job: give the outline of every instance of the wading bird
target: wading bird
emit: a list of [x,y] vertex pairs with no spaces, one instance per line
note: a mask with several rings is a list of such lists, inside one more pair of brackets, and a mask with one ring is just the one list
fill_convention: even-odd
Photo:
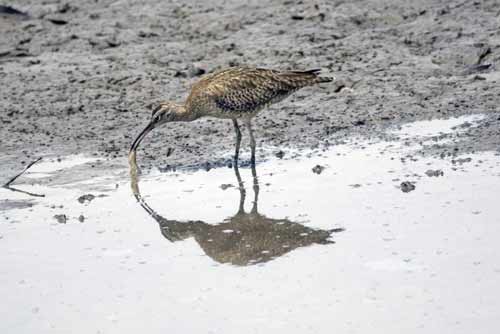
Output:
[[251,164],[255,164],[255,140],[250,120],[260,111],[271,104],[281,101],[300,88],[330,81],[334,78],[319,76],[320,69],[304,71],[283,71],[267,69],[244,67],[234,67],[206,75],[193,85],[190,93],[184,104],[178,104],[170,102],[161,103],[153,110],[151,119],[149,123],[133,142],[129,154],[129,160],[135,161],[136,149],[145,136],[156,127],[167,122],[189,122],[202,117],[212,117],[232,120],[236,134],[236,143],[234,159],[237,164],[241,139],[241,133],[238,123],[238,119],[242,120],[248,128],[251,147]]

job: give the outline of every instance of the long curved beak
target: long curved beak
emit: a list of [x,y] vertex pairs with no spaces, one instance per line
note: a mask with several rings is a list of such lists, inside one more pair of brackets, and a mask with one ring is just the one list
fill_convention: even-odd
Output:
[[139,145],[140,143],[149,132],[155,128],[155,124],[152,120],[142,131],[136,138],[132,144],[129,152],[135,151]]

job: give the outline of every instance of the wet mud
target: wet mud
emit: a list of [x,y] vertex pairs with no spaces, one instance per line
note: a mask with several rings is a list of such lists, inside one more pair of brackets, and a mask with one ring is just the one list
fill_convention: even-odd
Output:
[[[487,115],[478,128],[465,129],[465,136],[434,150],[437,155],[496,149],[500,146],[499,82],[500,36],[498,28],[499,1],[390,1],[382,4],[370,1],[335,1],[316,3],[285,1],[168,2],[156,0],[145,3],[109,0],[94,2],[32,1],[24,0],[4,3],[0,15],[0,159],[2,179],[15,174],[29,162],[41,156],[54,157],[82,153],[109,159],[125,156],[133,139],[148,120],[151,107],[163,100],[183,101],[190,85],[202,75],[228,66],[243,65],[289,69],[322,68],[325,73],[339,79],[333,84],[305,89],[259,115],[254,122],[258,146],[278,147],[274,152],[258,151],[258,159],[264,159],[284,148],[310,148],[334,145],[342,142],[347,135],[354,133],[377,137],[381,128],[407,121],[481,113]],[[228,162],[220,160],[219,154],[232,148],[234,141],[230,121],[204,119],[188,124],[172,124],[154,131],[141,147],[139,163],[144,169],[190,166],[208,169]],[[248,138],[244,133],[243,148],[247,148]],[[167,158],[170,147],[175,152]]]
[[[65,333],[77,330],[92,333],[176,333],[372,333],[490,333],[499,316],[498,207],[500,149],[499,1],[292,1],[154,1],[3,1],[0,9],[0,185],[42,157],[10,185],[15,191],[0,187],[0,296],[1,333]],[[333,83],[304,89],[259,114],[253,123],[258,146],[256,167],[249,163],[248,136],[243,132],[242,156],[237,167],[233,162],[234,140],[232,122],[206,118],[191,123],[169,124],[150,133],[137,152],[138,166],[130,167],[126,157],[132,141],[149,120],[152,107],[162,100],[183,101],[192,83],[205,73],[236,65],[289,69],[319,68],[338,79]]]

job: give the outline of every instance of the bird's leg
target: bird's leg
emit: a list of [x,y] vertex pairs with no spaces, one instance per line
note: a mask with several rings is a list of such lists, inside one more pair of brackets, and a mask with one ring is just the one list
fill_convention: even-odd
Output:
[[250,119],[247,119],[246,122],[246,126],[247,126],[250,138],[251,152],[251,165],[254,166],[255,166],[255,152],[256,144]]
[[252,174],[253,180],[254,199],[253,206],[251,212],[253,213],[257,213],[258,209],[257,207],[258,203],[259,189],[259,185],[258,178],[255,165],[254,163],[251,167]]
[[233,124],[235,129],[236,137],[235,153],[234,158],[234,164],[237,165],[238,163],[239,156],[239,152],[241,140],[241,132],[236,119],[233,119]]
[[239,170],[238,165],[236,162],[233,167],[236,177],[238,183],[238,187],[240,192],[240,200],[238,213],[244,213],[244,207],[246,196],[246,191]]

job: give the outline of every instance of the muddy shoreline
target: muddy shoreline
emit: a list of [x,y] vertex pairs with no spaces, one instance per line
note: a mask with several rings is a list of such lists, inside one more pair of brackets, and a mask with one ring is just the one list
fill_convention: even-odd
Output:
[[[1,179],[14,175],[26,164],[40,156],[60,156],[79,153],[111,159],[126,156],[131,141],[148,121],[151,107],[162,100],[182,101],[191,85],[202,74],[229,66],[242,65],[289,69],[322,68],[326,75],[333,75],[339,80],[334,84],[305,89],[260,114],[255,120],[257,142],[260,147],[293,148],[310,148],[334,145],[353,133],[366,137],[382,136],[384,128],[415,120],[445,118],[466,114],[485,114],[479,125],[465,130],[464,134],[448,143],[431,150],[430,154],[456,154],[474,151],[498,150],[500,146],[500,75],[497,66],[500,56],[499,2],[493,1],[471,2],[455,1],[428,1],[416,3],[409,1],[390,1],[385,5],[364,1],[349,2],[337,1],[313,4],[277,0],[271,3],[230,1],[218,4],[186,1],[181,4],[156,1],[140,4],[130,1],[69,2],[55,1],[44,4],[34,1],[1,2],[27,14],[0,13],[0,149]],[[138,155],[142,168],[216,164],[218,153],[232,151],[234,138],[230,122],[213,119],[204,119],[188,124],[173,124],[153,132],[143,143]],[[260,150],[257,155],[262,159],[276,151]],[[243,149],[247,152],[248,137],[243,133]],[[167,160],[166,153],[170,146],[175,152]]]

